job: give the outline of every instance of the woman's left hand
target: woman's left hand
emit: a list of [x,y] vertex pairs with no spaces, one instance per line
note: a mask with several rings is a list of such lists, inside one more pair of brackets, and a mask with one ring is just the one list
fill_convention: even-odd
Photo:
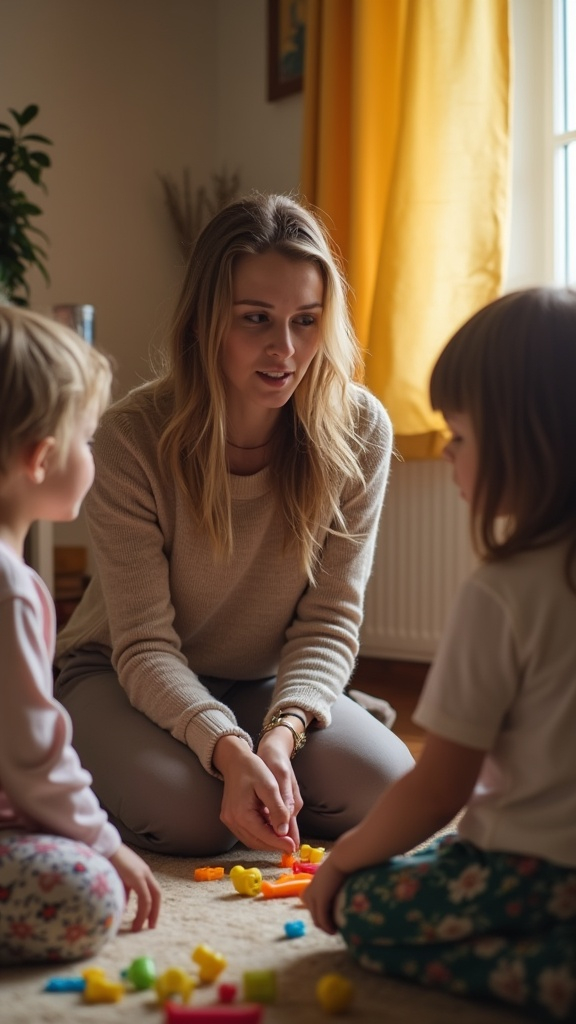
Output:
[[313,879],[302,894],[301,898],[310,912],[315,925],[329,934],[334,934],[337,930],[333,914],[334,901],[347,876],[347,875],[335,866],[329,853],[315,874]]
[[294,742],[289,729],[280,726],[265,733],[260,740],[256,754],[262,759],[276,779],[284,803],[291,811],[288,835],[294,840],[296,850],[301,845],[297,823],[297,816],[303,806],[303,802],[290,760]]

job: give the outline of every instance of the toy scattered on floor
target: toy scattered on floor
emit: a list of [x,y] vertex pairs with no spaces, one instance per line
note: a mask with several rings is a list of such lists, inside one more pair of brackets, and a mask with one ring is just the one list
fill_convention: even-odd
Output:
[[241,895],[256,896],[260,893],[262,885],[262,873],[257,867],[247,869],[240,865],[235,865],[230,871],[230,878],[236,891]]
[[302,875],[285,877],[275,882],[263,881],[261,889],[262,896],[266,899],[295,896],[299,896],[310,883],[312,879],[311,876]]
[[284,928],[285,934],[287,938],[295,938],[303,936],[306,932],[306,926],[304,920],[294,920],[285,923]]
[[133,960],[129,967],[121,972],[121,977],[132,985],[135,989],[140,991],[149,989],[153,987],[157,976],[156,966],[153,959],[147,956],[143,956]]
[[194,879],[197,881],[207,881],[218,880],[223,878],[225,872],[223,867],[218,867],[205,866],[194,869]]
[[232,983],[221,983],[218,987],[217,991],[219,1002],[226,1004],[232,1003],[236,999],[237,993],[237,986]]
[[43,991],[55,993],[74,992],[83,992],[86,986],[86,981],[84,977],[56,977],[48,980],[45,985]]
[[124,996],[126,991],[124,985],[120,982],[113,981],[107,977],[104,970],[98,967],[91,967],[82,971],[82,975],[85,980],[85,987],[83,991],[83,998],[84,1002],[92,1004],[97,1003],[111,1003],[120,1001]]
[[300,854],[300,862],[320,863],[323,859],[325,852],[325,848],[321,847],[316,848],[312,847],[307,844],[303,844],[300,848],[299,854]]
[[295,854],[282,853],[281,858],[280,866],[283,868],[292,868],[296,861]]
[[196,981],[192,976],[182,969],[178,967],[170,967],[161,975],[155,980],[155,986],[158,1002],[163,1005],[174,996],[179,996],[183,1004],[187,1004],[196,986]]
[[268,970],[246,971],[243,976],[244,996],[245,1000],[260,1003],[271,1003],[276,1001],[276,976],[274,971]]
[[320,862],[315,863],[309,862],[303,862],[295,861],[295,862],[292,868],[293,873],[297,875],[302,874],[306,874],[313,876],[321,866]]
[[192,953],[192,959],[199,967],[200,979],[202,983],[213,983],[227,965],[227,961],[222,954],[216,952],[206,945],[198,945]]
[[348,1009],[352,1001],[354,993],[354,987],[348,979],[341,975],[334,973],[322,976],[319,980],[316,987],[316,997],[324,1011],[331,1014],[343,1013]]
[[214,1006],[191,1008],[168,1002],[165,1006],[165,1024],[260,1024],[263,1011],[261,1005],[226,1006]]

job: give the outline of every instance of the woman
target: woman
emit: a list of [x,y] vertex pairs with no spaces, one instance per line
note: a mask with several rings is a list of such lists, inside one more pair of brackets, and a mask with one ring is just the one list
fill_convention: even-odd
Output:
[[299,844],[299,827],[316,838],[332,839],[358,822],[381,790],[412,767],[412,757],[401,741],[343,693],[355,664],[364,595],[389,468],[392,440],[389,420],[379,401],[353,381],[359,353],[347,316],[345,286],[325,233],[313,215],[287,196],[252,196],[226,206],[203,230],[191,255],[173,323],[168,367],[157,380],[131,393],[107,413],[95,439],[96,482],[85,504],[97,568],[83,601],[60,637],[58,695],[74,719],[75,743],[100,798],[127,842],[161,852],[202,856],[228,850],[239,840],[249,847],[290,852]]

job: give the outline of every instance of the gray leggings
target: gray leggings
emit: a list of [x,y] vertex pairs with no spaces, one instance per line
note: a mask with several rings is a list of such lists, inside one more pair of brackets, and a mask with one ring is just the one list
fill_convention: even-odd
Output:
[[[56,695],[73,718],[74,745],[85,768],[92,774],[94,791],[126,842],[139,848],[162,853],[201,857],[225,852],[235,846],[237,839],[220,821],[223,783],[205,771],[195,754],[131,705],[108,659],[100,651],[88,650],[74,652],[65,662],[56,683]],[[292,763],[304,803],[298,822],[302,835],[330,841],[359,822],[385,787],[412,768],[413,758],[402,741],[368,712],[344,695],[332,705],[332,724],[326,729],[309,731],[307,744]],[[274,679],[241,682],[201,678],[204,685],[233,711],[239,724],[256,741],[274,688]]]

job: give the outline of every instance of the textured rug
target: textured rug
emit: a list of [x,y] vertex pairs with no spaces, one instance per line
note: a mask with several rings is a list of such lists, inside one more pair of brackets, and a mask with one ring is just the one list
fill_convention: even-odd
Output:
[[[193,870],[202,863],[191,859],[146,855],[163,889],[163,909],[157,929],[136,934],[125,931],[107,945],[95,961],[55,968],[21,968],[0,970],[0,1024],[164,1024],[165,1014],[151,992],[129,992],[116,1004],[85,1005],[78,993],[53,994],[42,991],[48,978],[77,976],[85,966],[100,965],[113,981],[139,956],[153,957],[159,974],[173,965],[198,973],[190,954],[201,943],[224,955],[228,965],[217,981],[235,983],[242,1000],[244,971],[271,970],[276,973],[277,1001],[264,1007],[262,1024],[311,1024],[328,1019],[344,1019],[375,1024],[529,1024],[527,1016],[486,1004],[481,1005],[370,974],[357,967],[348,955],[340,937],[331,937],[311,927],[309,915],[298,898],[267,899],[244,897],[237,895],[227,874],[233,865],[259,866],[265,878],[276,879],[281,872],[277,856],[240,849],[208,863],[226,868],[223,880],[196,883]],[[329,1018],[319,1005],[314,991],[322,975],[335,972],[344,975],[355,986],[352,1007],[340,1018]],[[215,985],[198,986],[189,1005],[197,1007],[216,1003]],[[296,939],[285,938],[284,923],[298,919],[306,921],[306,934]]]

